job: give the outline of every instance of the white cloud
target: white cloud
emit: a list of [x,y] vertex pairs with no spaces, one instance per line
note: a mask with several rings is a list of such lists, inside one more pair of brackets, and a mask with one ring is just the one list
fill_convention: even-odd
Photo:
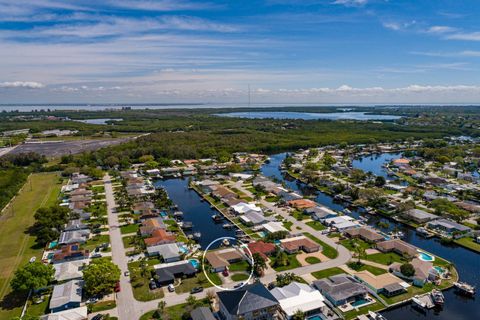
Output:
[[437,34],[441,34],[450,33],[456,31],[457,29],[453,27],[445,26],[431,26],[427,31],[427,33]]
[[368,3],[368,0],[336,0],[332,3],[335,4],[342,5],[351,7],[356,6],[362,6]]
[[199,10],[210,9],[218,6],[208,3],[204,3],[191,1],[175,0],[158,0],[154,1],[136,0],[116,0],[112,1],[109,1],[109,4],[115,7],[119,7],[129,9],[148,11],[169,11],[192,10]]
[[394,22],[396,21],[383,22],[382,24],[385,28],[396,31],[399,31],[407,29],[415,25],[416,25],[417,22],[414,20],[410,20],[412,21],[402,22]]
[[0,88],[18,88],[37,89],[44,88],[45,86],[44,84],[37,82],[29,81],[23,82],[25,81],[16,81],[12,82],[0,82]]
[[446,39],[456,40],[475,41],[480,41],[480,32],[474,32],[466,33],[460,32],[462,33],[456,33],[446,36]]

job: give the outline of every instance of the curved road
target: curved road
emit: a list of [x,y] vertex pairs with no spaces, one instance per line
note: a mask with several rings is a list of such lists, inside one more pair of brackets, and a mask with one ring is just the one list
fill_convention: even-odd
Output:
[[[115,206],[114,196],[110,178],[107,174],[104,178],[107,205],[108,219],[110,230],[110,238],[112,249],[112,256],[113,262],[119,266],[122,272],[120,283],[122,291],[117,294],[117,305],[118,319],[125,320],[139,319],[142,314],[157,308],[158,302],[162,300],[166,302],[168,306],[184,303],[190,294],[188,293],[168,295],[164,298],[145,302],[137,301],[133,296],[133,292],[129,282],[129,278],[124,276],[124,272],[128,270],[128,259],[125,253],[117,215],[112,210]],[[351,253],[344,247],[335,243],[329,238],[304,223],[290,216],[286,210],[275,207],[272,203],[265,201],[261,201],[262,205],[273,210],[276,214],[280,214],[287,220],[293,222],[294,226],[300,227],[302,232],[308,232],[338,250],[338,257],[318,264],[309,265],[286,271],[267,274],[259,280],[263,283],[267,284],[275,280],[277,274],[292,272],[299,276],[309,274],[313,272],[340,266],[348,262],[351,258]],[[220,291],[216,287],[211,287],[196,295],[197,298],[204,298],[207,291]],[[249,191],[240,186],[236,186],[248,195]],[[232,287],[236,283],[231,283]]]

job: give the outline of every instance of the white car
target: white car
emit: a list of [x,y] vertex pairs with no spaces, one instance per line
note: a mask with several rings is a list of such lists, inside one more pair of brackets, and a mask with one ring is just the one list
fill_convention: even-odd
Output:
[[174,292],[175,290],[175,286],[174,288],[173,284],[169,284],[168,287],[168,291],[170,292]]

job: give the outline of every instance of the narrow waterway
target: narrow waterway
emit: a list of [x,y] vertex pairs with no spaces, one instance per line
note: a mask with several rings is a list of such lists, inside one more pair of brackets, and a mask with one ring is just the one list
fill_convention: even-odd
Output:
[[[220,237],[234,237],[235,233],[235,230],[227,230],[222,227],[223,223],[213,223],[212,215],[220,213],[215,209],[210,207],[210,205],[207,201],[203,201],[196,191],[188,188],[188,180],[179,178],[178,179],[156,180],[154,183],[155,187],[164,187],[170,198],[178,207],[178,209],[184,213],[184,221],[191,221],[193,225],[192,232],[201,232],[201,237],[198,242],[202,248],[206,248],[211,242]],[[218,242],[211,247],[214,248],[221,244]]]
[[[390,219],[365,214],[353,209],[351,215],[357,218],[362,214],[368,218],[367,223],[387,232],[397,228],[405,233],[405,241],[453,262],[459,273],[461,280],[465,281],[480,288],[480,255],[457,245],[446,246],[440,243],[438,239],[426,239],[417,235],[414,229]],[[480,301],[457,295],[453,289],[444,292],[446,300],[443,310],[439,311],[429,311],[424,313],[414,308],[409,304],[384,312],[385,317],[390,320],[421,319],[458,320],[480,319]],[[286,155],[286,153],[270,156],[270,161],[261,168],[262,174],[268,177],[272,177],[294,191],[307,195],[315,196],[315,201],[335,210],[339,211],[345,208],[342,204],[334,201],[333,197],[308,186],[282,173],[279,168]],[[398,154],[386,154],[373,157],[369,156],[355,161],[352,166],[375,173],[382,173],[382,164],[392,156],[398,158]],[[388,223],[388,228],[379,228],[378,224],[381,220]]]

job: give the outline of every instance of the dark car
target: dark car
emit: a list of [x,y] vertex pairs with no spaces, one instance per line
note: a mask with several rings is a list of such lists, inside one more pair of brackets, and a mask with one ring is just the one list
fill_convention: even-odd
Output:
[[234,288],[235,289],[242,287],[244,284],[243,282],[240,283],[235,285]]
[[228,270],[226,268],[225,271],[224,269],[222,273],[223,275],[223,276],[227,277],[229,274]]
[[101,320],[103,317],[103,315],[101,314],[99,314],[95,316],[90,320]]
[[202,287],[195,287],[191,289],[191,294],[194,294],[202,292],[204,288]]
[[119,292],[121,291],[120,282],[117,282],[114,288],[114,292]]
[[157,289],[157,286],[155,281],[153,280],[152,279],[149,283],[149,286],[150,290],[154,290]]

